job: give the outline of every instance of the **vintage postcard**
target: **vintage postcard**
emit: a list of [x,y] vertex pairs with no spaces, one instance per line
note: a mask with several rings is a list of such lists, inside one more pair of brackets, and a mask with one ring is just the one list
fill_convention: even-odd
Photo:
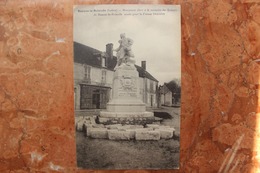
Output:
[[180,6],[176,5],[88,5],[74,7],[74,91],[77,162],[78,167],[82,169],[105,169],[109,170],[128,169],[179,169],[180,143],[181,74],[181,35]]

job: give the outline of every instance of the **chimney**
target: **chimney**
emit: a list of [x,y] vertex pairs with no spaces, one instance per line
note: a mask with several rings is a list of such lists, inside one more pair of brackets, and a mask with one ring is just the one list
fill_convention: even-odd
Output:
[[107,59],[108,58],[111,60],[113,57],[113,44],[112,43],[108,43],[106,46],[106,54],[108,55]]
[[141,61],[141,66],[145,71],[146,69],[146,61]]

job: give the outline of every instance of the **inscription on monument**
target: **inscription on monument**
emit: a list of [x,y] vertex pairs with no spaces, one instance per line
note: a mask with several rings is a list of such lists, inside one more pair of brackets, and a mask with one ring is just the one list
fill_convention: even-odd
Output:
[[118,96],[123,97],[130,97],[128,96],[133,97],[137,97],[137,94],[134,92],[120,92],[119,91]]
[[124,75],[121,79],[120,77],[120,81],[121,87],[119,88],[125,91],[129,91],[127,92],[131,91],[135,91],[137,90],[136,81],[136,80],[129,76],[125,77]]

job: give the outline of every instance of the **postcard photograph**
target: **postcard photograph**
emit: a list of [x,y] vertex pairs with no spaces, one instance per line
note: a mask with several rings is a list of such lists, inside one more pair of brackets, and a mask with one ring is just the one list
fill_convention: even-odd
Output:
[[181,33],[180,6],[169,5],[81,5],[74,7],[74,22],[73,26],[74,38],[74,97],[76,140],[77,166],[81,169],[101,169],[105,170],[132,169],[179,169],[180,143],[181,90]]

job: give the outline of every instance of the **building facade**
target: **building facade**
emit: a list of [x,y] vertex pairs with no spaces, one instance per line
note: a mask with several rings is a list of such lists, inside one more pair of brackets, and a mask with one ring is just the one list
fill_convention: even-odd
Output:
[[165,85],[167,84],[165,84],[159,87],[160,99],[160,104],[164,106],[172,106],[173,102],[173,95],[169,88]]
[[[93,48],[87,46],[76,42],[74,42],[74,96],[75,110],[103,109],[105,109],[107,104],[111,98],[112,94],[112,87],[114,71],[117,61],[115,56],[113,56],[113,44],[106,44],[106,51],[102,52]],[[157,94],[158,86],[158,82],[151,74],[146,71],[146,62],[142,60],[142,67],[136,65],[137,70],[139,74],[140,97],[147,106],[152,107],[157,107],[158,103]]]
[[150,73],[146,71],[146,61],[142,61],[141,67],[136,65],[137,70],[139,74],[140,86],[140,95],[142,99],[142,101],[147,105],[145,106],[152,107],[157,107],[158,105],[158,82]]

